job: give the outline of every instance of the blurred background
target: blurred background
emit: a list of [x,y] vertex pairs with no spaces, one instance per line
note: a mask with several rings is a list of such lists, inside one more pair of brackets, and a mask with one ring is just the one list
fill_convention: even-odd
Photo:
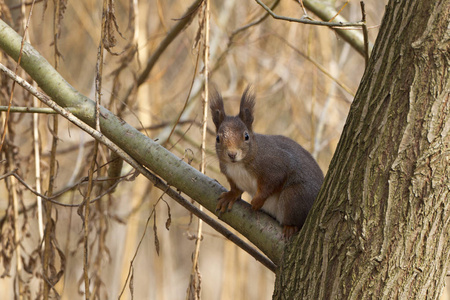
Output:
[[[364,58],[329,28],[287,22],[268,18],[256,25],[243,28],[264,16],[264,11],[255,1],[211,0],[210,15],[210,80],[223,95],[227,112],[236,115],[241,93],[251,83],[257,96],[254,131],[266,134],[281,134],[291,137],[312,153],[325,174],[339,138],[351,103],[364,71]],[[141,176],[132,180],[122,181],[114,191],[92,205],[89,226],[89,270],[91,293],[98,299],[188,299],[191,285],[203,299],[271,299],[275,277],[273,273],[208,226],[204,226],[195,285],[191,281],[198,220]],[[197,169],[200,164],[201,127],[203,111],[203,54],[204,25],[201,11],[161,54],[147,77],[139,81],[140,76],[173,26],[179,22],[193,1],[169,0],[132,1],[116,0],[110,10],[112,21],[107,29],[110,52],[104,50],[102,104]],[[85,179],[92,157],[94,141],[90,136],[60,117],[58,132],[54,130],[53,115],[40,114],[20,113],[12,113],[5,147],[9,154],[2,156],[1,175],[17,168],[16,173],[31,187],[36,189],[36,179],[40,182],[43,195],[48,192],[51,159],[56,159],[56,175],[53,194],[63,193],[54,200],[66,204],[81,204],[87,187]],[[28,30],[29,41],[59,72],[78,91],[94,100],[97,55],[101,34],[103,1],[73,0],[36,1]],[[35,195],[9,177],[2,177],[0,184],[0,224],[1,228],[0,287],[3,299],[18,299],[17,290],[21,288],[23,299],[41,298],[43,291],[41,243]],[[52,239],[53,250],[49,263],[54,286],[50,296],[63,299],[84,299],[83,266],[83,223],[76,208],[53,204],[50,208],[55,230]],[[31,6],[12,1],[0,1],[1,18],[21,34]],[[226,180],[220,173],[214,150],[215,137],[213,123],[208,120],[206,174],[228,187]],[[370,42],[374,43],[386,1],[367,1],[366,8]],[[338,9],[345,6],[340,14],[352,22],[361,20],[360,2],[352,1],[323,1]],[[281,1],[275,9],[276,14],[299,18],[304,14],[298,1]],[[12,106],[43,107],[16,85]],[[109,152],[100,146],[96,177],[100,179],[107,175]],[[0,105],[7,105],[12,82],[1,74]],[[0,61],[12,69],[16,66],[5,54],[1,54]],[[57,140],[56,157],[50,155],[54,136]],[[38,149],[40,172],[36,172],[36,157],[34,149]],[[128,165],[124,165],[122,175],[132,171]],[[16,212],[10,207],[17,199]],[[21,241],[16,248],[13,241]]]

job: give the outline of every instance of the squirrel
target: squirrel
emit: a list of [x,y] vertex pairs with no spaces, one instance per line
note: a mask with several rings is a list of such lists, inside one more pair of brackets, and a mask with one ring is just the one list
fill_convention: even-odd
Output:
[[252,197],[251,204],[254,210],[260,209],[272,216],[283,226],[283,237],[289,238],[301,229],[323,182],[323,174],[319,166],[310,153],[292,139],[279,135],[266,135],[254,133],[252,126],[254,118],[255,95],[248,86],[245,90],[241,98],[239,115],[235,116],[226,115],[222,97],[217,90],[211,93],[210,100],[210,108],[216,129],[216,151],[219,161],[221,171],[226,177],[230,186],[230,190],[221,194],[218,200],[216,211],[223,213],[230,210],[235,202],[240,198],[244,191],[249,193]]

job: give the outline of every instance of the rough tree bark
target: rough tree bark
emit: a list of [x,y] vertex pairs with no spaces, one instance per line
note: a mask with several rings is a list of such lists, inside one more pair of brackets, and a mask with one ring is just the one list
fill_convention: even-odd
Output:
[[391,0],[388,5],[370,61],[350,111],[343,133],[320,194],[300,235],[287,247],[277,277],[273,299],[439,299],[449,263],[450,247],[450,203],[449,199],[450,179],[450,105],[449,101],[450,87],[450,0],[421,1]]

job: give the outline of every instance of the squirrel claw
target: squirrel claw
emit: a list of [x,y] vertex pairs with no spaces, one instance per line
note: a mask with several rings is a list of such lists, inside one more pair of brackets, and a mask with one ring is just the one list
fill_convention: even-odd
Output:
[[223,213],[231,211],[233,205],[239,197],[236,199],[235,200],[232,196],[231,198],[227,192],[225,192],[218,198],[218,202],[216,208],[216,212],[219,212],[219,216],[220,215]]
[[216,212],[220,213],[218,214],[220,215],[226,211],[226,206],[223,205],[223,202],[222,204],[220,200],[216,207]]
[[219,218],[223,217],[222,216],[222,213],[217,207],[215,211]]

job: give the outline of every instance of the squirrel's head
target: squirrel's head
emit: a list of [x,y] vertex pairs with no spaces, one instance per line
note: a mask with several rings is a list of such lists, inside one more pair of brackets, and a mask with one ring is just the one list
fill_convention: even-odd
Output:
[[216,127],[216,150],[219,160],[226,162],[239,162],[249,158],[248,155],[251,151],[254,137],[252,129],[254,104],[255,104],[255,97],[248,86],[241,97],[240,110],[238,116],[227,116],[224,109],[223,99],[217,90],[210,96],[210,107],[213,121]]

